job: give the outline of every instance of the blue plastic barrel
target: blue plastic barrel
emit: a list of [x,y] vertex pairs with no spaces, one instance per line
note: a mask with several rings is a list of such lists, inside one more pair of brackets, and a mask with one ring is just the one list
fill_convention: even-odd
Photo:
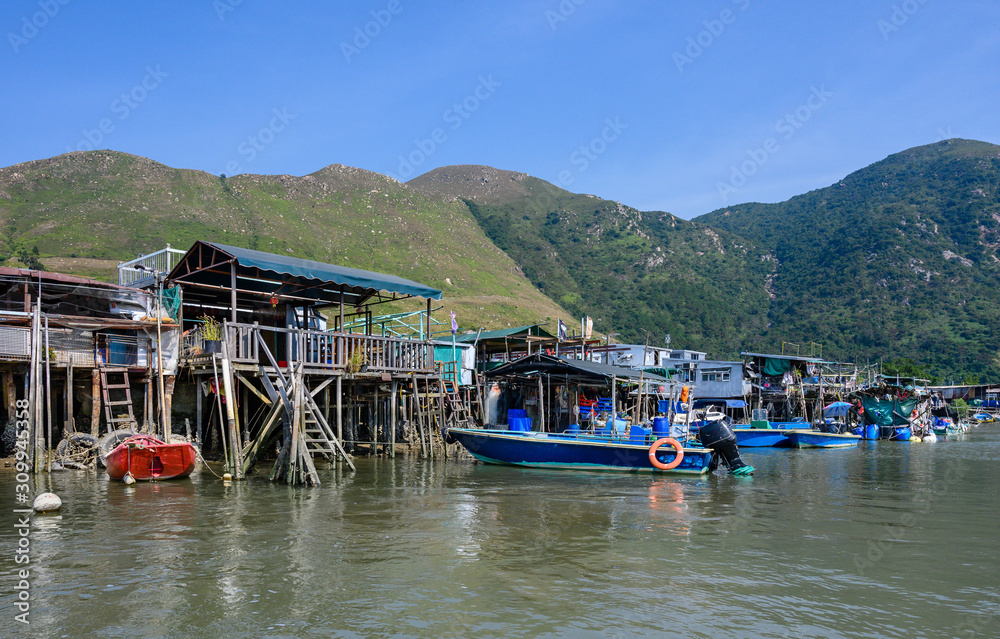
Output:
[[666,417],[654,417],[652,421],[652,433],[655,438],[670,437],[670,420]]
[[531,432],[532,421],[531,418],[525,417],[508,417],[508,429],[511,431],[518,431]]
[[873,424],[865,425],[864,434],[864,439],[869,440],[875,440],[879,438],[879,429],[878,425]]

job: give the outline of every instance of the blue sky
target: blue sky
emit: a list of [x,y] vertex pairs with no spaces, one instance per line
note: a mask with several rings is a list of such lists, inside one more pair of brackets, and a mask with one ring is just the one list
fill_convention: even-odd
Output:
[[585,0],[520,0],[456,3],[402,0],[324,2],[236,0],[178,0],[170,3],[9,0],[0,5],[0,113],[3,125],[0,167],[89,148],[110,148],[151,158],[170,166],[218,173],[308,174],[335,162],[407,179],[443,165],[480,164],[529,173],[577,192],[597,194],[645,210],[664,210],[686,218],[745,201],[773,202],[831,184],[851,172],[904,149],[954,136],[1000,143],[1000,4],[985,0],[845,0],[837,3],[746,0],[688,2]]

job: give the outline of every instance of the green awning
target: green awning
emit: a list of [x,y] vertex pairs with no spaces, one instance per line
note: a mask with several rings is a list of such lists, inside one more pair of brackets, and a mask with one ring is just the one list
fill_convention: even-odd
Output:
[[241,267],[254,268],[275,273],[341,285],[371,289],[404,295],[440,300],[443,296],[441,291],[400,277],[314,261],[214,243],[204,243],[232,256]]

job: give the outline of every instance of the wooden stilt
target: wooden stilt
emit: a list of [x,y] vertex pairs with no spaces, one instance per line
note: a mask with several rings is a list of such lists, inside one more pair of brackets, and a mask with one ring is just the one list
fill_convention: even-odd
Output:
[[91,435],[96,436],[99,434],[99,428],[101,405],[101,398],[100,375],[99,370],[95,368],[92,372],[92,388]]
[[65,433],[72,433],[76,432],[74,415],[73,414],[73,394],[74,376],[73,365],[70,361],[67,365],[66,373],[67,377],[66,386],[66,408],[64,426]]
[[14,383],[14,374],[12,370],[5,370],[3,373],[3,387],[8,415],[8,421],[14,419],[17,413],[16,396],[16,389]]
[[396,431],[397,425],[397,412],[398,390],[398,382],[394,379],[391,383],[390,412],[390,457],[395,458]]
[[196,441],[200,449],[201,443],[203,423],[203,398],[202,381],[198,378],[196,378],[195,390],[196,400]]

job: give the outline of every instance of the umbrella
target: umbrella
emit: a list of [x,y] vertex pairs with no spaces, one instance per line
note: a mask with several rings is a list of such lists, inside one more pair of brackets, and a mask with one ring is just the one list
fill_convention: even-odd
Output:
[[852,406],[853,405],[847,402],[837,401],[826,406],[823,411],[824,417],[845,417]]

